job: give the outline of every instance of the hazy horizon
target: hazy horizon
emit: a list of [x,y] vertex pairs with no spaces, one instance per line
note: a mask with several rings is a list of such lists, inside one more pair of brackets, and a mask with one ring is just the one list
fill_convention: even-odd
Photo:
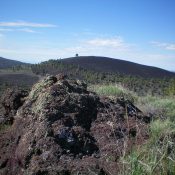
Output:
[[112,1],[91,0],[82,2],[81,0],[70,1],[66,0],[53,1],[29,0],[31,1],[16,0],[12,1],[8,0],[2,0],[0,3],[1,10],[0,15],[0,56],[10,59],[31,63],[35,63],[51,59],[55,59],[72,57],[77,53],[84,56],[94,55],[115,58],[151,66],[159,67],[171,71],[175,71],[175,37],[174,33],[175,29],[175,1],[171,0],[154,0],[156,1],[147,0],[141,1],[137,0],[133,2],[125,0],[110,0]]

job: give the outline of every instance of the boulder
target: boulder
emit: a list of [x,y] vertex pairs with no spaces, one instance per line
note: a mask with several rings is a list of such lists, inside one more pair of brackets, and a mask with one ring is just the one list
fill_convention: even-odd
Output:
[[[18,103],[9,100],[8,114],[14,118],[13,124],[6,132],[0,133],[0,174],[7,175],[21,175],[25,174],[34,175],[56,175],[85,174],[97,174],[101,175],[110,174],[116,174],[120,167],[118,163],[119,157],[131,150],[133,144],[141,144],[148,138],[147,129],[147,124],[144,120],[144,116],[141,111],[137,109],[134,105],[129,104],[123,99],[117,99],[101,98],[96,94],[87,90],[87,84],[78,80],[70,80],[65,76],[47,76],[38,83],[34,85],[27,97],[23,95],[20,99],[25,98],[25,100]],[[13,92],[10,97],[14,95]]]

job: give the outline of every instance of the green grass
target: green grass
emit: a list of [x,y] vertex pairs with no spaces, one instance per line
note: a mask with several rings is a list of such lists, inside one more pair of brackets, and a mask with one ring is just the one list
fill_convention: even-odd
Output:
[[150,96],[147,96],[143,97],[139,97],[136,103],[136,104],[145,114],[152,113],[155,117],[165,119],[167,118],[174,122],[175,122],[175,97],[160,97]]
[[145,113],[145,115],[151,113],[153,116],[153,120],[149,126],[149,138],[144,144],[139,146],[137,144],[133,149],[128,155],[124,155],[120,160],[122,167],[119,172],[120,175],[175,175],[175,139],[174,141],[175,135],[175,96],[168,96],[164,97],[158,96],[149,96],[151,95],[143,96],[139,96],[132,92],[120,86],[112,85],[107,86],[107,85],[100,85],[89,88],[94,91],[98,94],[102,96],[117,97],[121,96],[128,99],[134,99],[135,105]]
[[154,140],[158,139],[162,139],[160,138],[165,137],[171,135],[173,133],[175,133],[175,124],[168,119],[161,121],[163,120],[157,119],[159,120],[156,120],[150,124],[150,133],[152,138],[154,138]]
[[94,85],[89,87],[89,90],[96,92],[97,94],[101,96],[116,97],[124,97],[124,98],[132,101],[132,102],[136,101],[137,97],[137,95],[133,92],[130,91],[125,88],[124,88],[120,85],[116,85],[112,84],[110,85]]
[[145,144],[140,147],[136,148],[128,155],[122,159],[121,160],[124,166],[120,173],[122,175],[140,175],[138,174],[146,175],[168,175],[166,174],[174,175],[175,173],[175,145],[173,141],[173,137],[175,133],[175,124],[170,121],[168,119],[164,121],[158,120],[157,120],[151,123],[150,128],[150,139]]

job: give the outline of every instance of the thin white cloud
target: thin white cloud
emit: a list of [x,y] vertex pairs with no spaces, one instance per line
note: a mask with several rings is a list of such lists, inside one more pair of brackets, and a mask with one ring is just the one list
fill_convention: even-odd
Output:
[[18,28],[16,29],[12,28],[14,29],[6,28],[0,28],[0,32],[18,32],[22,31],[20,32],[34,33],[40,33],[32,29],[28,28]]
[[67,47],[61,49],[56,47],[43,47],[31,46],[29,47],[16,47],[4,48],[0,48],[0,52],[4,57],[9,58],[17,59],[21,58],[20,61],[24,61],[34,63],[44,61],[50,59],[54,59],[70,57],[74,56],[77,52],[81,57],[81,55],[86,56],[94,55],[97,56],[103,56],[115,58],[122,59],[142,64],[159,67],[162,68],[169,70],[173,70],[175,66],[175,55],[173,54],[169,55],[165,54],[148,53],[136,52],[135,50],[131,50],[126,52],[119,52],[114,49],[98,49],[91,47],[90,48],[82,46],[69,47],[65,48]]
[[0,28],[0,32],[8,32],[15,31],[13,29],[5,28]]
[[[61,57],[64,58],[74,56],[76,52],[80,55],[88,55],[107,56],[117,58],[121,58],[120,55],[121,54],[131,51],[130,47],[131,44],[127,43],[120,37],[100,37],[92,39],[81,41],[77,43],[77,45],[60,48],[56,46],[40,45],[37,44],[32,46],[15,45],[11,46],[8,45],[5,47],[0,48],[0,52],[3,53],[4,56],[12,58],[12,55],[16,55],[16,56],[25,58],[28,62],[27,58],[28,59],[32,62],[41,61],[53,58],[57,58]],[[31,58],[38,58],[38,60],[33,59],[32,61]]]
[[114,38],[97,38],[90,40],[86,41],[86,43],[92,46],[103,47],[116,47],[116,48],[125,46],[125,44],[122,38],[120,37],[116,37]]
[[151,44],[157,47],[158,47],[162,48],[166,50],[170,50],[175,51],[175,43],[167,43],[155,41],[152,41]]
[[15,22],[0,22],[0,26],[3,27],[29,27],[44,28],[57,27],[57,26],[53,24],[39,23],[28,22],[22,21],[19,21]]
[[44,58],[61,57],[66,58],[64,57],[74,56],[76,52],[80,55],[97,55],[102,56],[119,57],[120,59],[120,54],[122,54],[130,51],[132,47],[132,45],[128,43],[127,43],[120,37],[100,37],[89,40],[85,40],[78,43],[77,45],[73,46],[69,46],[62,48],[46,46],[47,47],[40,45],[39,47],[38,45],[34,46],[28,46],[18,45],[18,47],[13,47],[15,46],[10,47],[6,47],[0,48],[0,52],[5,54],[6,55],[25,55],[24,59],[30,57],[30,60],[33,56],[33,58],[38,57],[41,61],[43,57]]
[[30,33],[39,33],[31,29],[27,28],[22,28],[17,30],[18,31],[20,31]]
[[[76,42],[78,44],[75,44],[63,47],[61,45],[61,48],[55,43],[52,45],[45,43],[41,41],[32,45],[28,44],[26,45],[22,43],[11,43],[7,42],[5,45],[3,41],[1,46],[0,44],[0,51],[1,55],[7,58],[21,58],[21,61],[24,61],[34,63],[50,59],[54,59],[70,57],[74,56],[77,52],[80,56],[82,55],[87,56],[91,55],[100,56],[104,56],[122,59],[147,65],[156,66],[170,70],[173,70],[175,66],[175,53],[167,53],[145,52],[141,50],[135,45],[127,42],[120,37],[99,37],[98,37]],[[4,38],[2,37],[0,41]]]

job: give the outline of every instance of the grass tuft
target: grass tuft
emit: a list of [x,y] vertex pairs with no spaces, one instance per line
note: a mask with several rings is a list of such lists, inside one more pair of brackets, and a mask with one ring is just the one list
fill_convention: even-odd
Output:
[[124,97],[124,98],[129,100],[133,102],[137,100],[138,97],[137,96],[135,93],[128,90],[120,85],[116,84],[117,85],[110,84],[112,85],[94,85],[89,87],[89,90],[96,92],[97,94],[101,96],[116,97]]

